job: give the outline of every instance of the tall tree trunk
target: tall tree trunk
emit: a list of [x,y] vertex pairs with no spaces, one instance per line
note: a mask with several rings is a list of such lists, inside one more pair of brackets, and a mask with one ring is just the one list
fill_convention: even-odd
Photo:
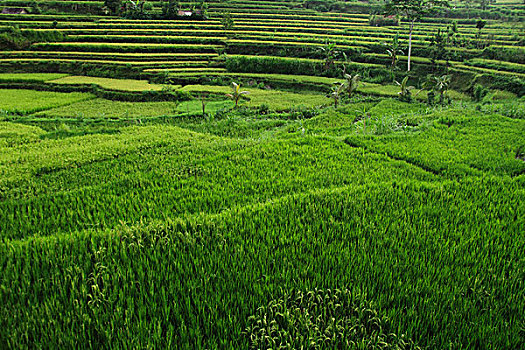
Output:
[[411,68],[411,59],[412,41],[412,35],[414,24],[415,19],[413,19],[410,24],[409,33],[409,38],[408,57],[408,61],[407,72],[410,72]]

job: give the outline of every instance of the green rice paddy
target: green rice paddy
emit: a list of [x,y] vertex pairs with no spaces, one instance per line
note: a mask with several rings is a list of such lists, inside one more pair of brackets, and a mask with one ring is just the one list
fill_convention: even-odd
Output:
[[[525,348],[525,115],[523,5],[514,0],[479,5],[454,2],[451,9],[421,19],[415,26],[411,73],[407,73],[407,21],[396,26],[371,26],[369,13],[380,11],[378,3],[280,0],[243,0],[207,1],[207,18],[161,18],[163,2],[153,1],[147,18],[108,14],[101,1],[39,1],[33,4],[4,0],[0,7],[26,7],[30,14],[0,14],[0,348],[203,349],[519,349]],[[402,47],[393,61],[387,50],[397,33]],[[233,28],[223,27],[224,13],[231,13]],[[487,21],[481,31],[477,26],[478,16]],[[194,4],[179,3],[185,10]]]

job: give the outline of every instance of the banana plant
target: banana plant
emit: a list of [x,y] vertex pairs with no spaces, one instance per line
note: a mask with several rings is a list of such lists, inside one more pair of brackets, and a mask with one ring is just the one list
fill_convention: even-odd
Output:
[[342,63],[342,72],[344,76],[348,67],[351,62],[351,58],[343,51],[342,50],[341,54],[343,62]]
[[205,116],[206,116],[206,106],[208,101],[207,100],[208,95],[205,92],[200,95],[201,106],[202,108],[202,115]]
[[391,70],[395,69],[398,58],[398,55],[403,55],[403,51],[400,48],[399,38],[399,34],[396,34],[393,38],[392,43],[388,46],[387,51],[386,49],[388,55],[391,60]]
[[407,76],[402,80],[401,84],[397,81],[394,82],[400,87],[400,92],[398,92],[398,93],[400,100],[408,102],[411,101],[411,92],[414,88],[414,86],[412,86],[408,85],[408,81],[409,77]]
[[345,89],[349,97],[351,97],[353,93],[357,90],[360,76],[357,74],[353,75],[345,73],[344,76],[345,80],[344,85],[345,85]]
[[346,84],[344,83],[339,82],[335,82],[333,87],[332,88],[330,94],[326,97],[333,98],[334,102],[334,107],[336,108],[338,107],[338,103],[343,94],[346,89]]
[[439,93],[440,97],[440,103],[444,102],[445,95],[449,88],[451,77],[450,75],[443,75],[441,76],[437,76],[433,77],[434,85],[434,90]]
[[232,82],[232,93],[226,94],[227,98],[228,97],[233,100],[235,104],[235,108],[238,108],[238,103],[240,99],[243,95],[247,95],[250,93],[247,91],[241,91],[240,86],[241,85],[234,82]]
[[332,42],[327,42],[326,41],[325,46],[319,48],[319,50],[322,54],[324,57],[324,69],[327,70],[333,65],[335,60],[340,54],[340,53],[336,48],[336,44]]
[[367,121],[371,119],[372,116],[371,113],[366,105],[364,105],[362,109],[363,110],[356,110],[356,111],[358,114],[355,121],[356,122],[360,120],[364,121],[363,122],[363,126],[362,131],[363,129],[363,134],[366,134],[366,129]]

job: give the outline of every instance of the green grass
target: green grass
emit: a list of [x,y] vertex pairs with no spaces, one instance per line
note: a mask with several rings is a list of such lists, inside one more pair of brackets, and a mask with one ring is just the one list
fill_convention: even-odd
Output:
[[466,65],[472,66],[492,69],[509,71],[519,73],[525,74],[525,65],[516,63],[505,62],[494,60],[472,59],[468,61],[467,60]]
[[525,74],[523,73],[511,72],[503,70],[501,70],[486,68],[460,64],[456,64],[455,67],[462,69],[465,69],[481,73],[486,73],[498,75],[505,75],[520,78],[522,79],[525,78]]
[[62,78],[67,77],[67,74],[55,73],[0,73],[0,83],[3,82],[44,82],[49,80],[53,80]]
[[71,56],[87,58],[106,58],[110,56],[115,59],[124,60],[132,60],[137,61],[141,59],[148,60],[158,59],[163,60],[176,60],[180,59],[187,60],[193,58],[195,58],[199,60],[211,58],[216,56],[216,54],[206,53],[143,53],[145,52],[137,53],[103,52],[56,51],[55,51],[1,51],[1,55],[8,57],[28,57],[29,55],[44,58],[51,56],[62,56],[69,57]]
[[[219,154],[212,149],[221,145],[238,148],[246,142],[225,140],[168,127],[123,128],[120,133],[112,135],[90,135],[59,140],[47,140],[35,145],[12,148],[0,154],[2,179],[1,185],[7,189],[3,198],[12,198],[2,202],[2,232],[11,232],[10,238],[38,235],[47,235],[92,227],[112,227],[120,221],[133,222],[141,217],[153,219],[205,212],[216,213],[239,204],[254,203],[313,187],[330,187],[347,183],[349,173],[353,182],[361,182],[359,174],[367,170],[366,182],[373,179],[376,167],[378,178],[400,178],[407,172],[421,179],[433,178],[417,168],[400,164],[399,171],[385,173],[390,161],[383,156],[366,156],[340,142],[323,142],[315,139],[257,144],[237,151],[223,151]],[[361,159],[366,165],[364,169],[357,162],[338,162],[341,156]],[[328,166],[316,169],[311,157],[326,159]],[[19,201],[15,198],[25,188],[35,195],[23,194],[28,200]],[[11,214],[27,210],[40,214],[23,217]],[[16,167],[9,166],[16,158],[21,160]],[[48,220],[34,221],[43,214]],[[74,203],[81,194],[83,202]],[[248,186],[244,192],[234,190]],[[63,190],[50,190],[59,185]],[[137,178],[134,171],[144,174]],[[139,163],[144,160],[137,170],[133,170]],[[292,155],[304,154],[300,158]]]
[[[202,61],[223,52],[223,46],[153,44],[161,38],[182,34],[182,40],[225,37],[232,39],[226,52],[285,56],[306,56],[329,39],[361,49],[372,64],[352,63],[372,68],[369,81],[384,81],[373,74],[386,58],[380,44],[400,31],[402,44],[406,46],[407,22],[397,27],[368,27],[368,14],[342,13],[315,13],[297,1],[230,1],[209,3],[211,20],[133,20],[113,17],[54,15],[1,16],[0,26],[17,25],[44,31],[55,25],[69,37],[101,34],[99,43],[37,43],[28,51],[1,51],[0,60],[4,71],[27,70],[66,71],[78,74],[111,76],[114,64],[131,66],[130,76],[145,80],[117,79],[50,73],[0,73],[0,82],[68,90],[72,85],[96,84],[112,98],[145,98],[164,88],[162,84],[150,84],[144,79],[172,78],[191,85],[170,87],[190,93],[195,99],[181,102],[127,102],[106,100],[89,94],[0,89],[0,348],[205,349],[523,349],[525,344],[525,125],[524,100],[511,93],[494,89],[478,104],[458,91],[448,91],[452,104],[427,106],[425,93],[414,89],[412,103],[398,101],[399,86],[362,83],[353,98],[343,98],[337,109],[321,90],[327,90],[341,79],[301,75],[226,72],[223,57],[206,64]],[[476,58],[448,62],[473,74],[478,70],[501,76],[521,74],[522,65]],[[482,32],[499,44],[515,44],[516,22],[490,21]],[[425,18],[414,30],[416,47],[453,19]],[[244,82],[241,89],[251,92],[236,109],[226,95],[231,80]],[[457,21],[462,38],[472,38],[477,31],[474,17]],[[234,13],[235,29],[224,31],[218,18],[221,8]],[[414,57],[415,74],[434,63],[427,57]],[[457,48],[466,57],[483,57],[479,49]],[[118,41],[133,41],[131,35],[152,43],[109,43],[118,34]],[[205,116],[199,97],[205,94],[207,103]],[[302,92],[281,91],[275,88],[293,87]]]
[[[200,99],[195,100],[185,101],[181,102],[177,107],[177,111],[183,113],[191,114],[195,114],[202,113],[202,103]],[[205,107],[206,113],[214,113],[219,110],[223,109],[227,109],[231,107],[232,103],[228,101],[217,101],[205,99]]]
[[330,100],[323,94],[294,93],[275,90],[262,90],[249,95],[249,99],[248,106],[257,106],[266,105],[272,110],[288,110],[303,107],[313,107],[322,106],[330,104]]
[[[357,92],[365,95],[369,95],[387,97],[395,97],[399,96],[400,88],[399,86],[391,84],[381,85],[382,84],[365,83],[361,83],[357,90]],[[452,90],[448,90],[445,94],[454,100],[470,100],[470,97],[463,93],[456,91]],[[414,99],[424,101],[427,99],[427,91],[418,89],[413,89],[411,92]]]
[[[436,173],[453,176],[478,175],[489,173],[503,175],[514,175],[525,173],[525,162],[517,158],[517,153],[525,148],[525,122],[521,120],[514,120],[494,114],[480,116],[478,111],[459,109],[454,109],[444,112],[435,112],[424,118],[420,123],[424,131],[416,132],[390,132],[385,135],[366,137],[355,135],[349,136],[345,141],[351,145],[361,147],[371,151],[388,154],[397,159],[402,159]],[[431,124],[425,126],[426,121]]]
[[[130,65],[135,66],[152,67],[161,66],[159,67],[170,66],[180,66],[196,64],[207,64],[208,61],[138,61],[128,61],[106,60],[102,60],[94,59],[91,57],[81,59],[79,58],[66,59],[68,58],[61,58],[60,61],[63,62],[69,62],[81,64],[82,63],[100,64],[109,65],[122,65],[126,66]],[[23,63],[28,62],[35,62],[42,63],[49,62],[51,63],[56,62],[57,58],[49,57],[51,58],[20,58],[0,59],[0,62],[19,62]]]
[[[463,183],[421,184],[407,181],[366,186],[349,185],[337,189],[311,192],[285,197],[280,200],[225,212],[219,215],[121,227],[113,231],[88,232],[0,245],[3,271],[0,314],[4,320],[1,335],[9,345],[26,344],[25,336],[47,345],[72,345],[79,341],[94,342],[108,346],[210,348],[248,348],[250,317],[273,301],[293,292],[346,288],[379,319],[389,319],[384,328],[423,347],[440,348],[446,344],[462,345],[476,343],[481,347],[518,348],[523,340],[520,331],[524,309],[522,271],[525,242],[520,234],[525,222],[516,213],[523,212],[524,193],[517,181],[492,179],[484,181],[470,180]],[[46,306],[25,308],[26,304]],[[328,311],[329,304],[318,307]],[[53,321],[54,327],[43,327]]]
[[77,102],[91,99],[95,97],[91,94],[81,93],[64,93],[44,91],[40,91],[13,89],[0,89],[0,111],[23,115],[71,104]]
[[223,68],[219,68],[199,67],[178,67],[174,68],[168,68],[163,70],[174,74],[191,72],[196,73],[210,73],[212,74],[216,72],[223,72],[227,71]]
[[172,120],[173,124],[189,130],[224,137],[251,140],[259,140],[271,138],[275,135],[281,133],[282,129],[294,123],[290,121],[276,118],[265,118],[259,117],[253,118],[248,118],[242,115],[245,111],[241,109],[236,115],[231,109],[231,102],[226,102],[226,113],[221,109],[217,109],[215,113],[207,108],[207,116],[204,118],[193,116],[182,116]]
[[501,100],[516,100],[517,98],[516,94],[507,91],[501,90],[493,90],[488,96],[488,100],[496,101]]
[[37,127],[33,126],[23,125],[7,122],[0,122],[0,148],[9,147],[30,143],[36,142],[40,142],[40,137],[45,134],[45,131]]
[[[387,127],[388,132],[397,127],[397,121],[404,123],[404,124],[417,125],[423,121],[429,107],[420,103],[408,103],[402,102],[396,99],[385,99],[378,102],[361,102],[351,103],[338,108],[337,110],[329,109],[311,119],[305,121],[304,126],[306,132],[314,134],[324,134],[336,136],[344,136],[353,133],[365,131],[376,131],[377,127]],[[363,117],[368,114],[366,124],[363,125]],[[386,122],[390,123],[387,125],[380,125]]]
[[60,84],[94,84],[108,90],[129,91],[161,91],[165,86],[158,84],[151,84],[145,80],[119,79],[102,78],[83,76],[70,76],[48,81],[51,83]]
[[180,90],[184,91],[202,93],[203,93],[226,94],[231,92],[231,87],[226,86],[206,85],[187,85],[183,87]]
[[[218,76],[239,77],[243,77],[266,80],[269,81],[277,81],[299,83],[317,84],[328,85],[332,85],[334,82],[341,81],[341,79],[337,79],[324,77],[301,75],[270,74],[264,73],[241,73],[219,72],[210,72],[209,76]],[[173,76],[181,76],[181,77],[194,75],[191,73],[177,73]],[[164,72],[160,68],[153,71]],[[204,72],[203,75],[207,75]]]
[[218,46],[199,44],[171,44],[149,43],[131,43],[133,42],[124,43],[98,42],[62,42],[58,43],[53,43],[39,44],[34,47],[44,46],[49,47],[66,47],[70,46],[75,47],[75,46],[88,48],[91,47],[111,47],[118,46],[116,47],[126,46],[135,47],[133,46],[154,47],[179,48],[213,48]]
[[493,93],[489,93],[486,97],[488,102],[483,104],[480,108],[484,113],[497,113],[513,119],[525,119],[525,106],[524,99],[517,100],[515,99],[511,100],[503,99],[500,101],[498,101],[498,97],[508,97],[508,94],[501,94],[497,92]]
[[[266,90],[248,87],[242,87],[242,90],[248,91],[250,95],[246,95],[246,99],[242,100],[239,104],[250,107],[257,107],[263,105],[265,105],[272,110],[279,110],[277,111],[287,110],[301,106],[308,107],[312,107],[326,105],[330,103],[329,99],[324,94],[304,93],[295,93],[277,90]],[[188,85],[182,88],[181,91],[196,92],[208,92],[216,94],[223,94],[225,95],[231,92],[231,87],[226,86]]]
[[34,118],[83,119],[136,119],[174,114],[177,112],[177,103],[173,102],[132,102],[112,101],[98,98],[100,99],[93,99],[47,110],[33,115]]
[[[51,175],[56,171],[60,172],[60,169],[77,168],[83,172],[82,166],[100,162],[104,164],[104,160],[110,160],[124,154],[131,153],[138,155],[142,148],[148,149],[157,144],[163,145],[163,139],[167,139],[167,145],[171,137],[177,140],[180,135],[189,135],[187,131],[166,127],[168,128],[149,126],[144,128],[130,127],[124,129],[113,135],[90,135],[54,140],[44,140],[37,144],[27,145],[1,150],[0,172],[2,176],[0,180],[2,186],[8,183],[16,183],[21,180],[28,179],[38,174],[43,175],[49,172]],[[192,134],[189,139],[182,138],[181,142],[186,141],[191,142]],[[61,181],[57,181],[56,185],[60,186]],[[12,166],[13,162],[17,162],[17,166]],[[205,137],[197,135],[197,139]],[[88,180],[82,175],[81,179]]]

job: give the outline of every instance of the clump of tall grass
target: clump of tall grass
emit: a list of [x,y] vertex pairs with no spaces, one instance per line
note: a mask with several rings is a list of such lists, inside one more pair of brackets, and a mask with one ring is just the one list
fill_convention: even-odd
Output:
[[308,291],[301,291],[295,290],[285,293],[283,297],[271,301],[265,306],[259,307],[254,315],[249,317],[248,324],[245,333],[252,349],[324,349],[355,348],[378,349],[417,349],[413,342],[402,335],[398,335],[392,332],[389,326],[387,318],[381,315],[363,298],[347,289],[316,289]]

